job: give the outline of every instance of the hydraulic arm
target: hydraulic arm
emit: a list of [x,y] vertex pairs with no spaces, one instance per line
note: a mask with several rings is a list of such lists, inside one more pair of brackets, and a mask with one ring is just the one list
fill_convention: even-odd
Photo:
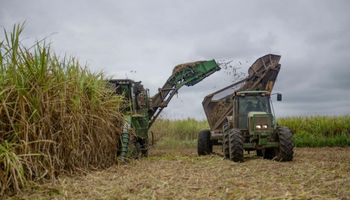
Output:
[[192,86],[203,80],[205,78],[217,71],[221,69],[213,59],[209,61],[200,61],[182,64],[175,67],[172,74],[166,82],[162,88],[159,88],[158,93],[151,98],[151,104],[149,112],[150,120],[149,126],[150,128],[161,112],[168,104],[172,98],[178,91],[184,85],[188,86]]

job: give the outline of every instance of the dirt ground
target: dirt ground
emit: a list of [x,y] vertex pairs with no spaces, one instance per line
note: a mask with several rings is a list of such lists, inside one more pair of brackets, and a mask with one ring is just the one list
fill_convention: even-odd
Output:
[[268,160],[264,160],[253,155],[246,155],[244,163],[236,163],[223,159],[221,155],[216,155],[197,157],[195,149],[174,150],[164,149],[153,149],[149,157],[133,161],[127,165],[114,166],[106,170],[90,172],[86,175],[70,177],[62,177],[54,184],[44,184],[28,190],[12,199],[350,199],[350,148],[296,148],[294,161],[283,163]]

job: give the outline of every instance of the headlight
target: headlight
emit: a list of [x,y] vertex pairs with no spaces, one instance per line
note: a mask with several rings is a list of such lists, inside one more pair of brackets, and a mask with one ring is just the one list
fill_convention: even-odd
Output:
[[256,125],[256,129],[261,129],[263,127],[260,125]]
[[263,125],[262,127],[263,129],[267,129],[268,127],[268,125]]

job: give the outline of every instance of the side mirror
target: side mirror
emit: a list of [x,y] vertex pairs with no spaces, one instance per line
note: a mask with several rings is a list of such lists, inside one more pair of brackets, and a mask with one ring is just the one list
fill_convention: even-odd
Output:
[[282,101],[282,94],[281,93],[277,93],[277,101]]

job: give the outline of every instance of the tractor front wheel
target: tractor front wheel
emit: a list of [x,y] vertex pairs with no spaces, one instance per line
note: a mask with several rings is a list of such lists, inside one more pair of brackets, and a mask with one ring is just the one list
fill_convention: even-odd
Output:
[[277,131],[279,143],[279,147],[276,158],[277,161],[289,161],[293,160],[293,153],[294,144],[292,138],[292,133],[290,129],[286,127],[277,127]]
[[197,147],[198,155],[206,155],[211,154],[213,150],[213,146],[211,141],[210,138],[211,134],[210,130],[201,130],[198,137],[198,143]]

